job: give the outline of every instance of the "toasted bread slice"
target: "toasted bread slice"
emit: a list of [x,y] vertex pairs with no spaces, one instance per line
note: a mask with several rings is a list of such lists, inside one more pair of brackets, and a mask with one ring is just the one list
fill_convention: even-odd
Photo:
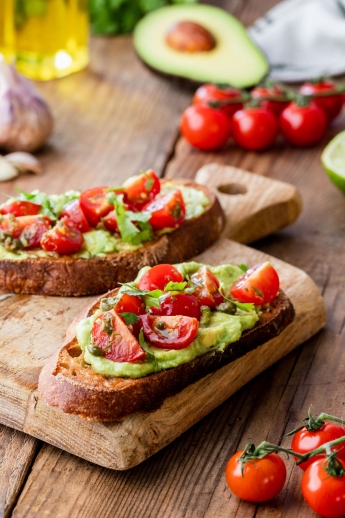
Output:
[[[107,377],[96,373],[91,366],[84,361],[84,356],[75,337],[75,326],[78,321],[91,315],[100,307],[100,297],[92,306],[85,309],[73,322],[67,333],[67,342],[48,361],[42,370],[39,379],[39,390],[44,400],[50,405],[57,406],[66,413],[74,414],[91,421],[117,421],[132,413],[152,411],[160,407],[165,399],[176,394],[186,387],[212,372],[235,360],[280,334],[280,332],[294,319],[294,309],[286,295],[281,291],[271,304],[271,307],[263,312],[254,328],[245,332],[237,342],[229,344],[224,351],[210,351],[185,364],[137,379]],[[105,296],[112,296],[117,292],[114,290]]]
[[224,215],[218,200],[214,194],[205,187],[194,182],[186,180],[177,180],[176,184],[184,185],[204,191],[211,203],[200,216],[188,220],[180,227],[170,234],[165,234],[135,251],[114,253],[101,257],[97,256],[89,258],[74,258],[69,256],[28,258],[20,260],[4,259],[0,260],[0,290],[6,292],[28,294],[40,294],[58,296],[81,296],[102,293],[114,288],[120,283],[131,281],[143,266],[151,266],[161,263],[177,263],[182,262],[200,253],[210,246],[220,236],[224,223]]

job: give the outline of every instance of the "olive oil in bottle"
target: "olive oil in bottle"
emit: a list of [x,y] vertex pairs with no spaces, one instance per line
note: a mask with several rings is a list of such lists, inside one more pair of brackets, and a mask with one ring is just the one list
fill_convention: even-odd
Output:
[[15,55],[15,46],[14,38],[15,40],[14,23],[14,4],[15,0],[0,0],[0,54],[8,63],[14,61]]
[[[29,78],[43,80],[48,80],[53,78],[62,77],[85,67],[88,62],[88,11],[87,0],[12,0],[14,4],[14,16],[16,60],[18,70]],[[9,0],[0,0],[5,3]]]

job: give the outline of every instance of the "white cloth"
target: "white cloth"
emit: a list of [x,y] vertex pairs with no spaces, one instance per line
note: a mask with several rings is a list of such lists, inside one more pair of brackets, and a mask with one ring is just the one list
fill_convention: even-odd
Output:
[[266,55],[271,66],[270,77],[276,80],[290,82],[307,80],[322,76],[336,75],[345,72],[345,0],[285,0],[273,8],[264,16],[256,21],[254,25],[249,28],[249,34]]

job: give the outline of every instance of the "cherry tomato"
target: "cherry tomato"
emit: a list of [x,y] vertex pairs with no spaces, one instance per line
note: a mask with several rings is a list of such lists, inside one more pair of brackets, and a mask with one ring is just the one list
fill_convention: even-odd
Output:
[[256,502],[261,502],[269,500],[276,497],[283,487],[286,479],[286,468],[284,463],[280,456],[274,453],[271,453],[260,459],[255,459],[245,463],[244,470],[244,475],[242,477],[240,457],[244,451],[240,451],[231,457],[226,466],[226,480],[230,489],[237,497],[247,501]]
[[[127,294],[122,294],[118,301],[116,303],[114,307],[114,311],[118,314],[127,312],[137,314],[135,315],[140,315],[145,313],[145,305],[140,297]],[[140,322],[132,324],[129,324],[128,327],[132,333],[136,336],[138,336],[140,329]]]
[[191,276],[191,282],[198,288],[193,293],[194,296],[198,298],[201,305],[205,305],[210,307],[214,307],[223,302],[224,298],[219,291],[220,284],[216,276],[205,266],[202,266],[196,273]]
[[33,203],[29,201],[21,200],[13,200],[6,203],[0,208],[0,214],[11,214],[16,217],[24,216],[29,215],[37,215],[41,207],[41,205]]
[[168,264],[161,264],[153,267],[144,274],[139,281],[138,286],[139,290],[153,290],[157,289],[164,290],[165,286],[170,282],[183,282],[183,278],[179,271],[172,265]]
[[57,253],[63,255],[70,255],[76,253],[80,248],[84,241],[82,233],[77,228],[73,226],[69,220],[64,218],[58,221],[55,226],[44,234],[41,240],[41,246],[44,250]]
[[277,295],[279,288],[279,278],[275,269],[271,266],[269,262],[265,262],[257,265],[250,269],[234,283],[230,289],[231,295],[240,302],[245,303],[252,303],[256,305],[262,305],[271,302]]
[[275,141],[278,131],[278,123],[275,116],[269,111],[261,107],[247,107],[234,113],[232,124],[233,130],[233,137],[237,145],[245,149],[253,151],[258,151],[269,147]]
[[186,347],[193,341],[197,334],[199,326],[199,323],[197,319],[186,316],[155,316],[148,314],[139,316],[145,336],[157,347],[164,349],[171,349],[178,350]]
[[114,210],[107,214],[108,215],[104,218],[103,223],[107,230],[114,233],[119,233],[119,229],[117,221],[117,218],[115,210]]
[[[324,468],[325,461],[329,462],[324,458],[313,462],[303,474],[302,483],[302,494],[308,505],[318,514],[325,518],[342,518],[345,514],[345,474],[339,477],[331,476]],[[345,471],[345,461],[339,460],[342,465]]]
[[231,122],[227,116],[220,110],[212,108],[202,104],[198,104],[189,107],[183,112],[180,124],[180,129],[181,133],[188,143],[197,148],[204,151],[210,151],[222,148],[227,142],[231,134]]
[[[304,454],[328,442],[339,438],[345,436],[345,428],[337,423],[326,422],[322,427],[315,431],[308,431],[306,427],[297,432],[293,437],[291,444],[292,450],[298,453]],[[299,465],[302,470],[306,470],[308,466],[320,458],[324,459],[324,455],[318,455]],[[333,447],[333,450],[339,450],[338,457],[345,461],[345,452],[344,445],[342,444]]]
[[168,293],[160,304],[160,308],[156,308],[154,307],[150,308],[151,313],[155,315],[161,315],[172,316],[181,315],[190,317],[195,318],[200,321],[201,315],[200,302],[196,296],[189,294],[181,293],[172,295]]
[[325,134],[327,129],[327,118],[323,110],[314,103],[312,100],[308,105],[301,106],[295,102],[291,102],[282,112],[280,116],[280,124],[281,132],[287,142],[298,147],[305,147],[314,145],[321,141]]
[[80,197],[80,206],[88,222],[92,227],[96,227],[101,220],[101,218],[106,216],[109,212],[113,210],[114,206],[107,201],[107,187],[95,187],[87,190],[82,193]]
[[261,99],[266,97],[279,96],[284,96],[284,91],[277,85],[273,85],[268,87],[262,86],[258,86],[254,88],[251,92],[252,97],[260,100],[260,105],[267,110],[270,111],[278,118],[283,109],[288,105],[290,101],[288,99],[286,102],[282,101],[272,100],[261,100]]
[[185,221],[186,211],[185,204],[180,190],[176,189],[167,193],[163,196],[157,198],[145,206],[143,210],[151,213],[150,222],[154,230],[159,230],[167,228],[175,228],[181,225]]
[[194,95],[193,100],[193,104],[197,105],[202,104],[206,105],[210,102],[219,102],[231,100],[239,99],[239,102],[221,106],[220,110],[231,119],[233,114],[244,106],[241,100],[242,95],[241,91],[229,85],[225,84],[224,85],[218,84],[209,83],[201,86],[197,89]]
[[147,203],[153,200],[160,191],[161,188],[159,179],[153,170],[148,170],[147,172],[135,177],[128,182],[126,182],[126,192],[127,198],[126,199],[131,209],[141,210]]
[[102,350],[104,358],[117,362],[135,362],[145,358],[145,353],[135,338],[121,318],[114,311],[110,311],[101,314],[95,321],[92,328],[91,333],[92,344]]
[[51,226],[51,222],[48,217],[41,215],[21,216],[17,218],[12,215],[6,215],[0,219],[0,234],[5,239],[0,239],[6,243],[6,236],[8,240],[18,239],[22,248],[29,250],[38,247],[40,244],[41,239],[44,234]]
[[60,219],[64,217],[71,221],[74,226],[83,233],[90,231],[90,226],[88,222],[80,205],[80,201],[77,199],[75,199],[66,204],[60,216]]
[[[330,121],[337,117],[341,111],[343,102],[342,95],[337,93],[318,97],[313,98],[314,103],[322,109],[325,113],[329,121]],[[330,80],[323,79],[323,80],[314,83],[312,82],[308,82],[302,85],[300,89],[300,93],[304,95],[312,96],[316,94],[323,93],[334,90],[336,88],[336,84]]]

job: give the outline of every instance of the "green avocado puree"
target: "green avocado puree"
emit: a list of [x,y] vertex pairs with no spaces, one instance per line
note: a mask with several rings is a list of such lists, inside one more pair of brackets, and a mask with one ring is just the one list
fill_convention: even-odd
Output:
[[[138,378],[151,373],[175,367],[184,363],[190,362],[194,358],[211,350],[218,350],[223,351],[230,344],[239,340],[243,331],[253,328],[258,319],[258,315],[255,310],[248,312],[237,310],[235,316],[212,310],[209,324],[205,327],[200,327],[197,335],[194,341],[184,349],[176,350],[166,350],[160,349],[146,342],[145,349],[148,354],[144,361],[136,362],[114,362],[103,357],[92,355],[87,348],[91,343],[91,331],[93,323],[101,313],[99,309],[94,315],[79,322],[76,329],[77,340],[84,353],[85,361],[91,365],[96,372],[108,376]],[[228,292],[230,286],[244,273],[239,267],[228,265],[222,265],[215,267],[208,266],[218,279],[224,291]],[[194,262],[175,265],[183,276],[195,273],[204,265]],[[136,279],[132,284],[136,284],[138,280],[149,268],[145,267],[139,273]]]

